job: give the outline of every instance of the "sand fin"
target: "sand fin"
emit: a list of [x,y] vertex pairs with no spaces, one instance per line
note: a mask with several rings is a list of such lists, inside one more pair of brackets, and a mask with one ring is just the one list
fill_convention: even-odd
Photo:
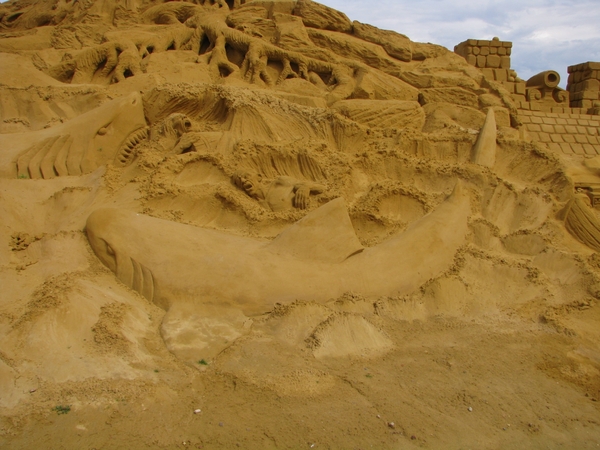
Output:
[[589,247],[600,252],[600,222],[597,217],[590,204],[589,198],[584,194],[576,194],[572,200],[568,204],[566,208],[565,226],[568,231],[578,240]]
[[485,121],[476,143],[472,150],[471,158],[471,162],[477,164],[491,168],[494,166],[496,155],[497,128],[494,110],[489,108]]
[[267,247],[272,252],[283,255],[285,254],[293,256],[299,259],[332,263],[341,262],[350,256],[364,250],[356,235],[348,214],[343,198],[337,198],[313,211],[277,236]]

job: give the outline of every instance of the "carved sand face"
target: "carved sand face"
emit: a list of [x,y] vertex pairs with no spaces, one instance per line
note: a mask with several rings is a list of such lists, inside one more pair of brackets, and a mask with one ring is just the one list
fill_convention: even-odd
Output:
[[189,118],[184,114],[176,113],[178,114],[173,114],[167,118],[170,128],[176,133],[177,137],[179,137],[186,133],[190,132],[192,128],[192,124]]
[[117,159],[125,147],[129,147],[136,144],[144,137],[142,132],[146,126],[141,95],[138,93],[134,93],[116,101],[112,108],[107,105],[107,115],[105,119],[106,124],[99,127],[89,148],[89,153],[106,153],[103,157],[97,155],[95,166]]
[[254,172],[246,171],[239,171],[234,174],[233,178],[234,182],[239,188],[243,190],[251,197],[257,199],[264,199],[264,193],[261,184],[261,179],[260,175]]

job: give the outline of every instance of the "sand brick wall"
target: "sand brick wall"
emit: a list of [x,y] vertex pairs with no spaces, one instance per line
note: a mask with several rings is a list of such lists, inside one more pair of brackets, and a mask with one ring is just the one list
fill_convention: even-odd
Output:
[[588,115],[588,108],[576,108],[557,106],[553,106],[546,111],[543,110],[540,102],[536,101],[521,100],[520,97],[513,96],[513,98],[517,103],[517,107],[522,110],[536,112],[541,112],[544,114],[555,113],[573,115]]
[[510,57],[512,49],[512,42],[500,41],[497,37],[492,40],[483,40],[469,39],[455,46],[454,51],[465,58],[468,63],[479,68],[504,69],[510,69],[511,62]]
[[567,88],[570,94],[570,103],[571,107],[590,108],[597,106],[593,103],[600,101],[600,62],[588,62],[568,67],[569,74]]
[[510,69],[499,69],[483,68],[482,71],[485,77],[489,79],[494,80],[502,84],[508,91],[511,94],[521,95],[525,100],[526,88],[526,82],[522,80],[517,80],[516,74],[517,73]]
[[529,136],[532,140],[546,144],[552,150],[558,153],[593,156],[600,155],[600,117],[598,116],[584,114],[550,113],[531,111],[520,111],[520,118]]
[[[569,67],[569,76],[567,88],[568,96],[541,88],[534,86],[527,87],[528,82],[519,79],[515,71],[510,68],[510,58],[512,50],[512,42],[501,41],[497,37],[490,40],[469,39],[456,45],[454,49],[455,53],[461,56],[470,64],[480,69],[486,78],[500,83],[511,95],[518,109],[529,111],[540,111],[546,113],[571,114],[600,114],[600,63],[589,62]],[[565,93],[561,88],[556,89]]]

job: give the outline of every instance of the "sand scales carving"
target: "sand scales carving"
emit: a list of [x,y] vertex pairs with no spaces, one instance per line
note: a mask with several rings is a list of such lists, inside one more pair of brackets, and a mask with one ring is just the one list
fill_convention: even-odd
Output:
[[5,176],[32,179],[50,179],[58,176],[79,175],[89,173],[101,166],[108,163],[124,166],[130,163],[134,158],[138,144],[144,140],[150,139],[165,152],[173,151],[180,137],[191,130],[192,124],[186,115],[178,113],[171,114],[151,127],[147,127],[140,93],[135,93],[109,102],[64,124],[40,131],[5,135],[0,135],[0,147],[4,150],[0,156],[0,162],[5,169],[0,174]]
[[[163,322],[163,336],[170,350],[184,359],[209,353],[214,355],[224,347],[222,336],[225,328],[239,336],[242,323],[238,317],[226,325],[220,322],[212,328],[212,323],[226,311],[233,309],[240,311],[247,317],[267,313],[277,303],[288,303],[298,300],[325,301],[349,291],[367,296],[400,295],[408,293],[449,267],[467,232],[467,217],[470,211],[468,196],[459,182],[451,195],[433,212],[414,223],[404,232],[375,247],[363,249],[355,234],[342,199],[336,199],[312,212],[268,243],[225,233],[157,219],[123,210],[100,209],[90,215],[86,227],[88,238],[96,255],[125,284],[168,311]],[[202,314],[202,325],[195,324],[193,330],[186,327],[187,317]],[[190,334],[200,341],[191,353],[187,345]]]
[[569,202],[563,212],[565,219],[565,228],[578,240],[589,247],[600,252],[600,221],[592,207],[590,199],[588,195],[582,192],[577,192]]
[[102,106],[60,125],[51,128],[33,132],[5,135],[0,135],[0,146],[3,150],[0,156],[0,164],[3,170],[0,174],[10,177],[40,179],[48,179],[60,176],[85,174],[130,152],[134,145],[147,136],[146,123],[140,94],[134,93],[125,97],[109,102]]

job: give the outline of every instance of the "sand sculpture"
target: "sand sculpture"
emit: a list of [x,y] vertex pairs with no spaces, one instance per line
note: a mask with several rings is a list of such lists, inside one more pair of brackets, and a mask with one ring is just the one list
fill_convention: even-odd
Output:
[[114,162],[124,157],[141,138],[146,125],[143,112],[141,96],[137,92],[120,99],[115,100],[57,127],[30,133],[14,134],[0,136],[0,144],[4,150],[2,154],[3,172],[20,178],[49,179],[57,176],[78,175],[88,173],[109,162]]
[[586,193],[581,192],[576,194],[572,200],[567,205],[565,209],[565,226],[570,233],[583,243],[595,250],[600,249],[599,239],[600,225],[597,217],[592,208],[592,204],[589,197]]
[[[249,317],[267,313],[278,303],[288,303],[292,301],[323,301],[341,296],[348,291],[367,296],[402,295],[412,291],[421,284],[449,267],[467,231],[466,221],[469,211],[468,198],[459,184],[451,196],[433,212],[416,222],[403,233],[369,249],[363,249],[355,235],[342,199],[334,200],[313,211],[267,244],[210,230],[178,224],[125,211],[101,209],[93,213],[87,221],[86,230],[91,246],[102,262],[114,272],[121,281],[151,301],[167,310],[162,334],[169,335],[174,324],[170,317],[183,307],[187,312],[195,310],[202,314],[204,303],[238,308]],[[207,343],[190,356],[192,361],[202,354],[212,356],[223,348],[210,348]],[[169,346],[177,355],[179,342],[170,338]],[[171,249],[170,254],[164,255],[165,247]]]
[[568,67],[569,77],[567,86],[570,96],[571,106],[581,108],[598,108],[598,102],[600,99],[600,65],[596,62],[588,62]]
[[272,183],[266,187],[261,186],[261,174],[250,172],[242,170],[235,173],[232,179],[235,185],[246,192],[249,196],[260,201],[273,211],[277,212],[293,207],[301,209],[306,209],[309,201],[310,194],[320,194],[325,190],[325,186],[300,180],[296,180],[290,177],[279,177]]
[[99,1],[21,0],[0,4],[0,300],[0,448],[32,448],[55,446],[108,448],[106,426],[129,448],[304,448],[352,448],[473,447],[550,447],[562,438],[564,446],[586,448],[600,432],[596,418],[600,372],[597,300],[600,296],[600,148],[599,63],[587,62],[570,67],[566,91],[552,68],[524,81],[511,66],[512,42],[467,38],[453,51],[349,19],[345,14],[310,0]]

